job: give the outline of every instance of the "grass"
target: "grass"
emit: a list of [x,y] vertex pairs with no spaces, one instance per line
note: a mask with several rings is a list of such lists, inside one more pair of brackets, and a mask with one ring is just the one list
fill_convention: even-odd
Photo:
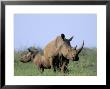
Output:
[[33,64],[33,62],[23,63],[19,61],[20,59],[20,53],[21,55],[22,51],[15,51],[14,54],[15,52],[14,57],[14,75],[17,76],[96,76],[97,74],[97,49],[95,48],[84,48],[80,54],[79,56],[80,60],[76,62],[70,61],[69,66],[68,64],[69,73],[67,73],[65,74],[57,71],[56,73],[54,72],[52,71],[54,70],[48,69],[44,69],[46,70],[42,73],[37,69],[36,65]]

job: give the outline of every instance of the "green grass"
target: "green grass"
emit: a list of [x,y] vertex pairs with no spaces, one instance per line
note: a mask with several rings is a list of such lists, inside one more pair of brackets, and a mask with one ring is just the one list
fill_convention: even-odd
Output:
[[17,76],[96,76],[97,74],[97,49],[95,48],[89,49],[91,48],[84,48],[82,52],[81,52],[79,56],[80,60],[76,62],[70,61],[69,66],[68,64],[69,73],[67,73],[65,74],[57,71],[56,73],[54,72],[52,71],[54,70],[49,69],[45,69],[43,73],[42,73],[37,69],[36,65],[33,64],[33,62],[23,63],[19,61],[20,59],[20,54],[23,52],[19,51],[20,52],[15,51],[14,62],[14,75]]

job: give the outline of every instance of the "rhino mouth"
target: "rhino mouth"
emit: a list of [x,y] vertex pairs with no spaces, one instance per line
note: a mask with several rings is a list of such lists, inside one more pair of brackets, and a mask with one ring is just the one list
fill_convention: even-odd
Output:
[[19,60],[23,63],[26,63],[32,61],[30,60]]
[[73,57],[67,57],[68,60],[73,60],[75,58]]
[[72,60],[75,61],[79,61],[79,57],[77,56]]

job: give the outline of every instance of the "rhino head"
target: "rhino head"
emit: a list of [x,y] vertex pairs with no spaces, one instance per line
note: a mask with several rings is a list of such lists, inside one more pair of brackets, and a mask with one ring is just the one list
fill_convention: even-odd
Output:
[[84,40],[82,45],[79,49],[75,49],[78,47],[77,46],[73,48],[66,43],[64,42],[65,43],[61,46],[60,53],[62,56],[69,60],[78,61],[79,59],[78,55],[80,55],[78,54],[82,51],[84,44]]
[[77,45],[73,48],[72,48],[74,52],[74,56],[73,61],[78,61],[79,59],[79,55],[78,57],[79,54],[82,50],[84,46],[84,40],[80,48],[78,49],[77,50]]
[[28,48],[27,50],[29,51],[25,54],[22,54],[21,57],[20,61],[24,63],[26,63],[34,59],[35,55],[39,52],[37,49]]
[[64,43],[60,48],[59,54],[63,56],[64,57],[69,60],[73,60],[74,56],[74,51],[70,45],[68,45],[65,41]]

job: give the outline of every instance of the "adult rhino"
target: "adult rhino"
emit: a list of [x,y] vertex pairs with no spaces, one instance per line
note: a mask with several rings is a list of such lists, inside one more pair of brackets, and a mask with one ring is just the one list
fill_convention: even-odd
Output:
[[62,35],[58,36],[53,40],[46,45],[44,49],[44,55],[46,62],[47,60],[48,65],[50,65],[52,69],[53,67],[55,72],[56,68],[55,70],[56,65],[55,64],[57,63],[58,66],[60,64],[56,62],[58,61],[59,61],[58,56],[59,56],[63,55],[66,59],[71,60],[75,59],[74,58],[74,53],[70,44],[70,42],[73,38],[72,36],[70,39],[66,39],[65,41],[65,35],[64,34],[60,34]]
[[44,55],[40,55],[42,54],[37,51],[34,51],[28,48],[29,53],[31,53],[30,57],[31,56],[34,54],[36,54],[32,57],[35,58],[33,60],[34,64],[36,64],[39,70],[40,69],[41,69],[43,73],[44,69],[47,69],[54,68],[54,72],[56,69],[55,68],[56,64],[59,65],[59,59],[60,61],[59,56],[61,56],[62,55],[69,60],[71,59],[72,61],[73,57],[73,51],[70,45],[70,41],[74,38],[72,37],[69,39],[65,39],[65,35],[64,34],[60,34],[62,35],[55,38],[55,39],[48,43],[46,47],[44,49]]

